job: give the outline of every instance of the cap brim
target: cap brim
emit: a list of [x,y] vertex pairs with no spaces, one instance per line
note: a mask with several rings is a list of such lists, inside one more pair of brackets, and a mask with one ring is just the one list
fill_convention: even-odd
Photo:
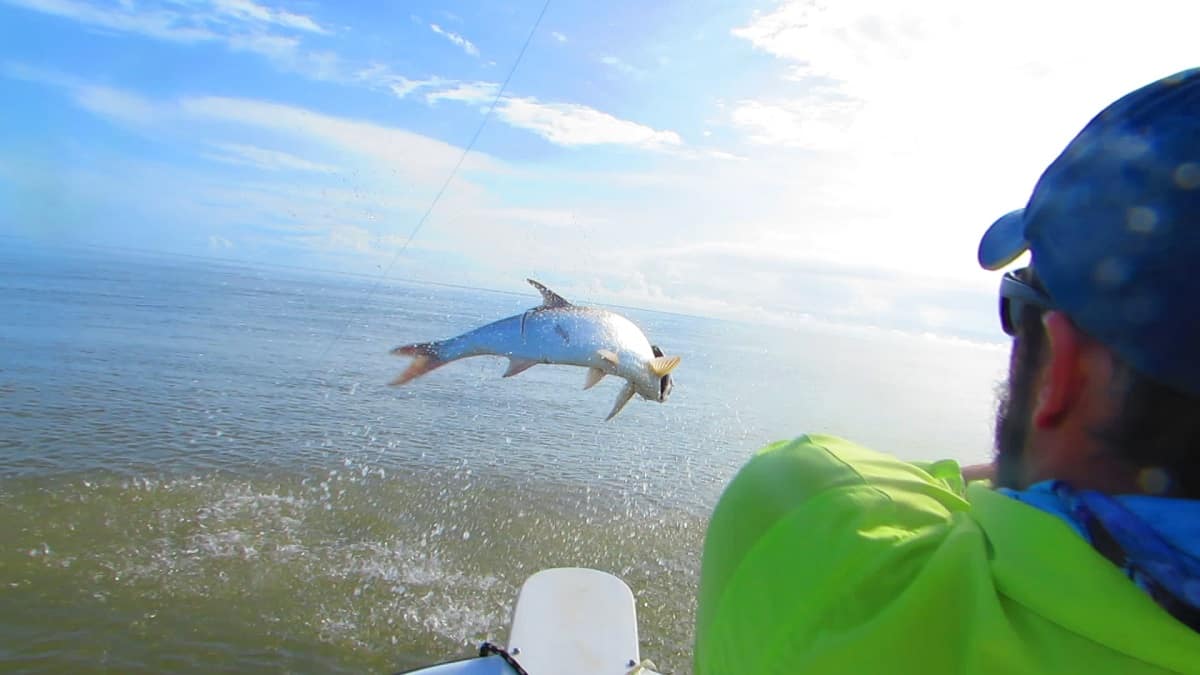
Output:
[[978,255],[979,264],[984,268],[990,270],[997,270],[1009,264],[1030,248],[1025,236],[1024,209],[1018,209],[1003,216],[994,222],[984,234],[979,244]]

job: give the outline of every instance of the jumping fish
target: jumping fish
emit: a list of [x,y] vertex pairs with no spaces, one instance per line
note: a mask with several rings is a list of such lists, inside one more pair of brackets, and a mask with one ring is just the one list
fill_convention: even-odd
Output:
[[412,357],[409,367],[390,384],[401,385],[455,360],[482,355],[495,355],[509,358],[509,366],[503,377],[514,376],[537,364],[557,364],[588,368],[584,389],[591,388],[608,374],[627,380],[606,420],[616,416],[636,393],[649,400],[665,403],[672,388],[671,373],[680,362],[680,357],[666,355],[648,340],[642,330],[624,316],[602,309],[574,305],[535,280],[527,279],[542,294],[543,304],[521,314],[505,318],[445,340],[407,345],[393,349],[391,354]]

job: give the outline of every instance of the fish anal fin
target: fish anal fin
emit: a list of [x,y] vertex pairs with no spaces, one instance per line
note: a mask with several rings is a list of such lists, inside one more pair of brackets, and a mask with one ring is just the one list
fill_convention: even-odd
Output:
[[605,377],[606,373],[603,369],[593,367],[588,370],[587,378],[584,386],[584,390],[589,389],[599,382]]
[[661,377],[673,371],[679,364],[681,360],[679,356],[661,356],[651,360],[649,363],[650,368],[656,375]]
[[531,279],[526,280],[541,293],[543,300],[542,308],[546,308],[567,307],[572,305],[566,300],[561,296],[549,289],[539,282]]
[[603,360],[615,366],[619,365],[619,357],[617,353],[607,349],[600,349],[596,352]]
[[541,362],[540,361],[510,357],[509,367],[502,377],[511,377],[516,375]]
[[633,382],[627,382],[618,395],[613,408],[604,421],[608,421],[614,418],[625,406],[633,396],[635,392],[635,387]]

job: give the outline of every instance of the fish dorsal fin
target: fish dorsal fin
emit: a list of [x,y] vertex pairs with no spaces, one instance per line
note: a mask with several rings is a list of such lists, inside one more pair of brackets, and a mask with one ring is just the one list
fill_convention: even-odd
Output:
[[611,350],[605,349],[597,349],[597,354],[604,360],[615,366],[619,365],[619,355]]
[[656,375],[661,377],[670,373],[677,367],[681,360],[679,356],[661,356],[651,360],[649,363],[650,368]]
[[541,293],[543,300],[542,308],[551,308],[571,306],[571,303],[553,291],[549,289],[542,284],[532,279],[526,280],[537,289]]
[[618,395],[612,410],[604,421],[609,421],[617,415],[634,395],[635,391],[635,386],[632,382],[628,382]]
[[589,389],[599,382],[605,377],[606,373],[603,369],[593,367],[589,369],[586,381],[584,386],[584,390]]

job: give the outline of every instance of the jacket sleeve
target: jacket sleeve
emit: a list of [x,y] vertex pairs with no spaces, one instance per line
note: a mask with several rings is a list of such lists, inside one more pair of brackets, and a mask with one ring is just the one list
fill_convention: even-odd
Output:
[[[949,461],[918,466],[870,451],[840,439],[822,436],[808,436],[772,445],[757,453],[729,484],[714,512],[706,535],[697,608],[695,663],[697,673],[788,672],[803,666],[807,655],[817,655],[868,627],[920,571],[924,560],[944,539],[956,515],[967,510],[959,465]],[[822,658],[813,658],[807,665],[822,663]]]

